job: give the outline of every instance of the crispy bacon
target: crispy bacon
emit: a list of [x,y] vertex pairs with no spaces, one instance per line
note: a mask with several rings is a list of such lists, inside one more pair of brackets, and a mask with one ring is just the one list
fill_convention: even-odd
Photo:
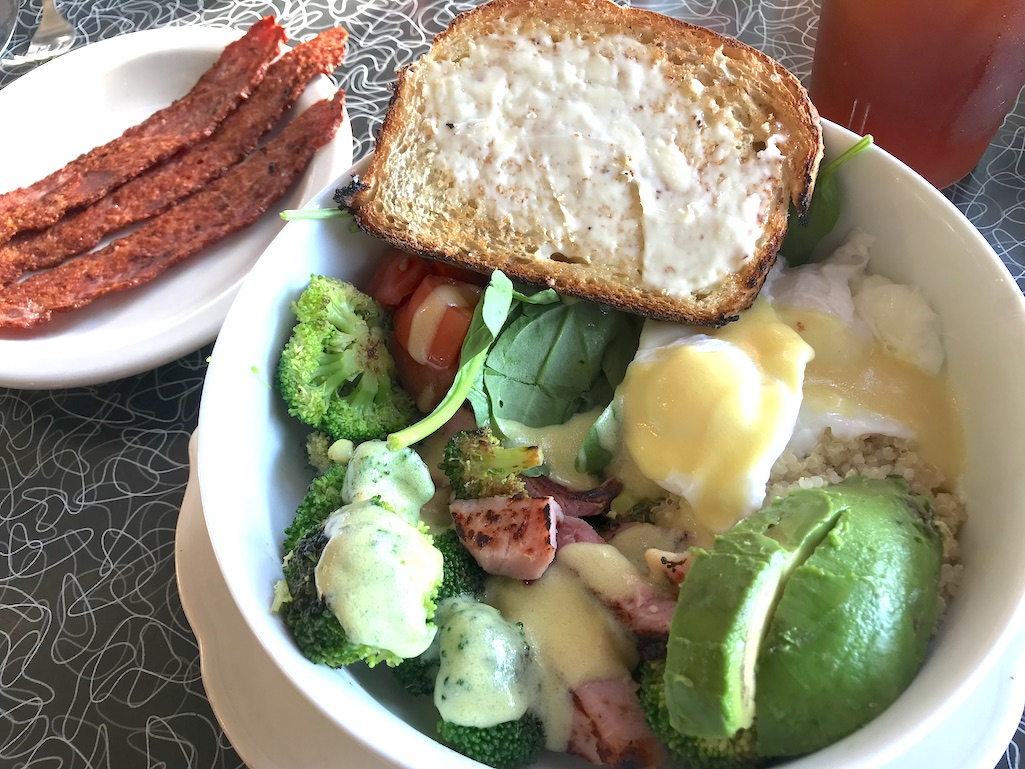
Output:
[[78,309],[106,294],[143,284],[193,254],[257,220],[285,192],[310,161],[315,151],[333,138],[342,119],[345,92],[339,91],[333,98],[320,101],[290,122],[281,134],[223,176],[167,212],[156,217],[132,233],[99,250],[35,275],[0,292],[0,326],[30,328],[48,320],[54,312]]
[[0,195],[0,243],[5,243],[18,232],[46,227],[58,220],[69,209],[92,202],[139,173],[211,133],[216,127],[260,81],[285,40],[285,33],[271,15],[254,24],[242,38],[228,46],[215,63],[199,80],[189,93],[166,108],[158,111],[141,123],[128,129],[119,137],[82,155],[38,182]]
[[99,244],[105,235],[158,214],[220,175],[251,153],[317,74],[330,74],[343,60],[347,35],[345,29],[337,26],[292,49],[272,64],[251,97],[225,119],[220,127],[208,138],[141,174],[87,207],[70,214],[47,230],[22,234],[0,248],[0,286],[9,285],[26,273],[54,266]]

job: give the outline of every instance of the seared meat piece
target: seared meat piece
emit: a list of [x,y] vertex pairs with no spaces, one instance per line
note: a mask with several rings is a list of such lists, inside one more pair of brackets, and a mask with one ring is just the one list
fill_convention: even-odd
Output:
[[664,749],[649,729],[637,697],[637,684],[630,678],[625,676],[588,682],[573,689],[572,694],[574,711],[567,751],[584,758],[596,765],[606,765],[620,769],[648,769],[659,766],[666,758]]
[[474,558],[487,573],[525,580],[532,580],[540,577],[555,558],[557,521],[562,517],[559,505],[553,498],[521,498],[491,497],[482,499],[454,500],[449,504],[456,532]]

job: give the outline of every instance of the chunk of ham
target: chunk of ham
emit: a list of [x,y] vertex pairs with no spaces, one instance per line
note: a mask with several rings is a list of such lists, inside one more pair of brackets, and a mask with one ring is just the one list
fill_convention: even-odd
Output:
[[467,549],[484,570],[491,574],[523,580],[534,580],[541,576],[555,558],[557,524],[562,515],[559,503],[552,498],[520,498],[493,497],[473,500],[454,500],[449,504],[455,530]]
[[590,524],[581,518],[563,515],[557,524],[557,547],[563,547],[578,542],[588,542],[600,544],[604,544],[605,540]]
[[620,769],[652,769],[663,763],[666,758],[664,749],[648,728],[637,694],[637,685],[628,675],[614,678],[591,681],[576,687],[572,691],[573,712],[567,752],[580,756],[596,765],[606,765]]
[[530,497],[551,497],[557,500],[564,514],[568,517],[588,517],[602,514],[608,511],[612,501],[622,490],[622,483],[616,479],[610,479],[595,488],[582,491],[571,489],[560,483],[545,476],[528,477],[524,475],[523,479]]
[[[622,626],[636,636],[642,655],[646,657],[657,656],[664,651],[677,599],[666,591],[658,591],[623,554],[612,545],[582,543],[563,546],[558,552],[559,562],[576,574],[582,582],[616,617]],[[579,548],[601,548],[588,553],[582,552]]]

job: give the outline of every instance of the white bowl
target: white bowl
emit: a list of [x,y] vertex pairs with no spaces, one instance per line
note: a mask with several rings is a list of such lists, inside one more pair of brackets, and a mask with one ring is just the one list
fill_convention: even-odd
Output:
[[[838,744],[783,766],[804,769],[844,766],[856,769],[881,769],[936,727],[991,671],[1025,621],[1025,513],[1025,474],[1019,465],[1025,456],[1025,301],[1005,268],[979,233],[939,192],[883,151],[873,147],[839,172],[846,207],[834,239],[858,224],[876,237],[870,270],[919,287],[942,317],[950,371],[964,423],[967,445],[964,484],[970,516],[961,539],[965,567],[962,586],[922,670],[904,695],[880,717]],[[257,263],[230,310],[214,350],[202,398],[199,437],[199,476],[203,507],[217,561],[249,629],[296,688],[335,723],[389,763],[404,767],[479,766],[429,738],[435,720],[428,703],[404,695],[385,670],[335,671],[310,664],[299,653],[279,618],[270,612],[273,584],[279,579],[282,535],[309,480],[302,445],[307,429],[289,417],[270,385],[279,350],[290,331],[289,302],[303,289],[311,273],[330,274],[360,282],[384,247],[343,220],[290,222]],[[826,123],[827,155],[834,156],[856,141],[854,134]],[[539,767],[586,765],[581,759],[545,754]],[[333,185],[314,202],[330,207]]]

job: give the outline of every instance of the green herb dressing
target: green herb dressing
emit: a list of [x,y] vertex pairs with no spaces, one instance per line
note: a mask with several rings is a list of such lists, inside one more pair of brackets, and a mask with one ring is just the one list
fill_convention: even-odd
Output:
[[315,571],[316,588],[336,616],[352,642],[379,647],[406,658],[417,656],[429,648],[437,629],[427,616],[428,598],[442,578],[442,556],[419,527],[374,502],[358,502],[346,506],[331,515],[325,525],[325,533],[329,539]]
[[388,507],[408,522],[415,524],[420,520],[420,510],[434,495],[435,487],[428,467],[415,451],[408,448],[395,451],[389,450],[385,441],[373,440],[361,443],[355,448],[349,460],[342,493],[345,503],[364,502],[378,498]]
[[504,619],[496,608],[467,596],[446,600],[438,609],[437,620],[439,627],[440,665],[434,693],[434,701],[442,718],[452,723],[476,727],[487,727],[519,719],[537,700],[539,681],[522,626]]

